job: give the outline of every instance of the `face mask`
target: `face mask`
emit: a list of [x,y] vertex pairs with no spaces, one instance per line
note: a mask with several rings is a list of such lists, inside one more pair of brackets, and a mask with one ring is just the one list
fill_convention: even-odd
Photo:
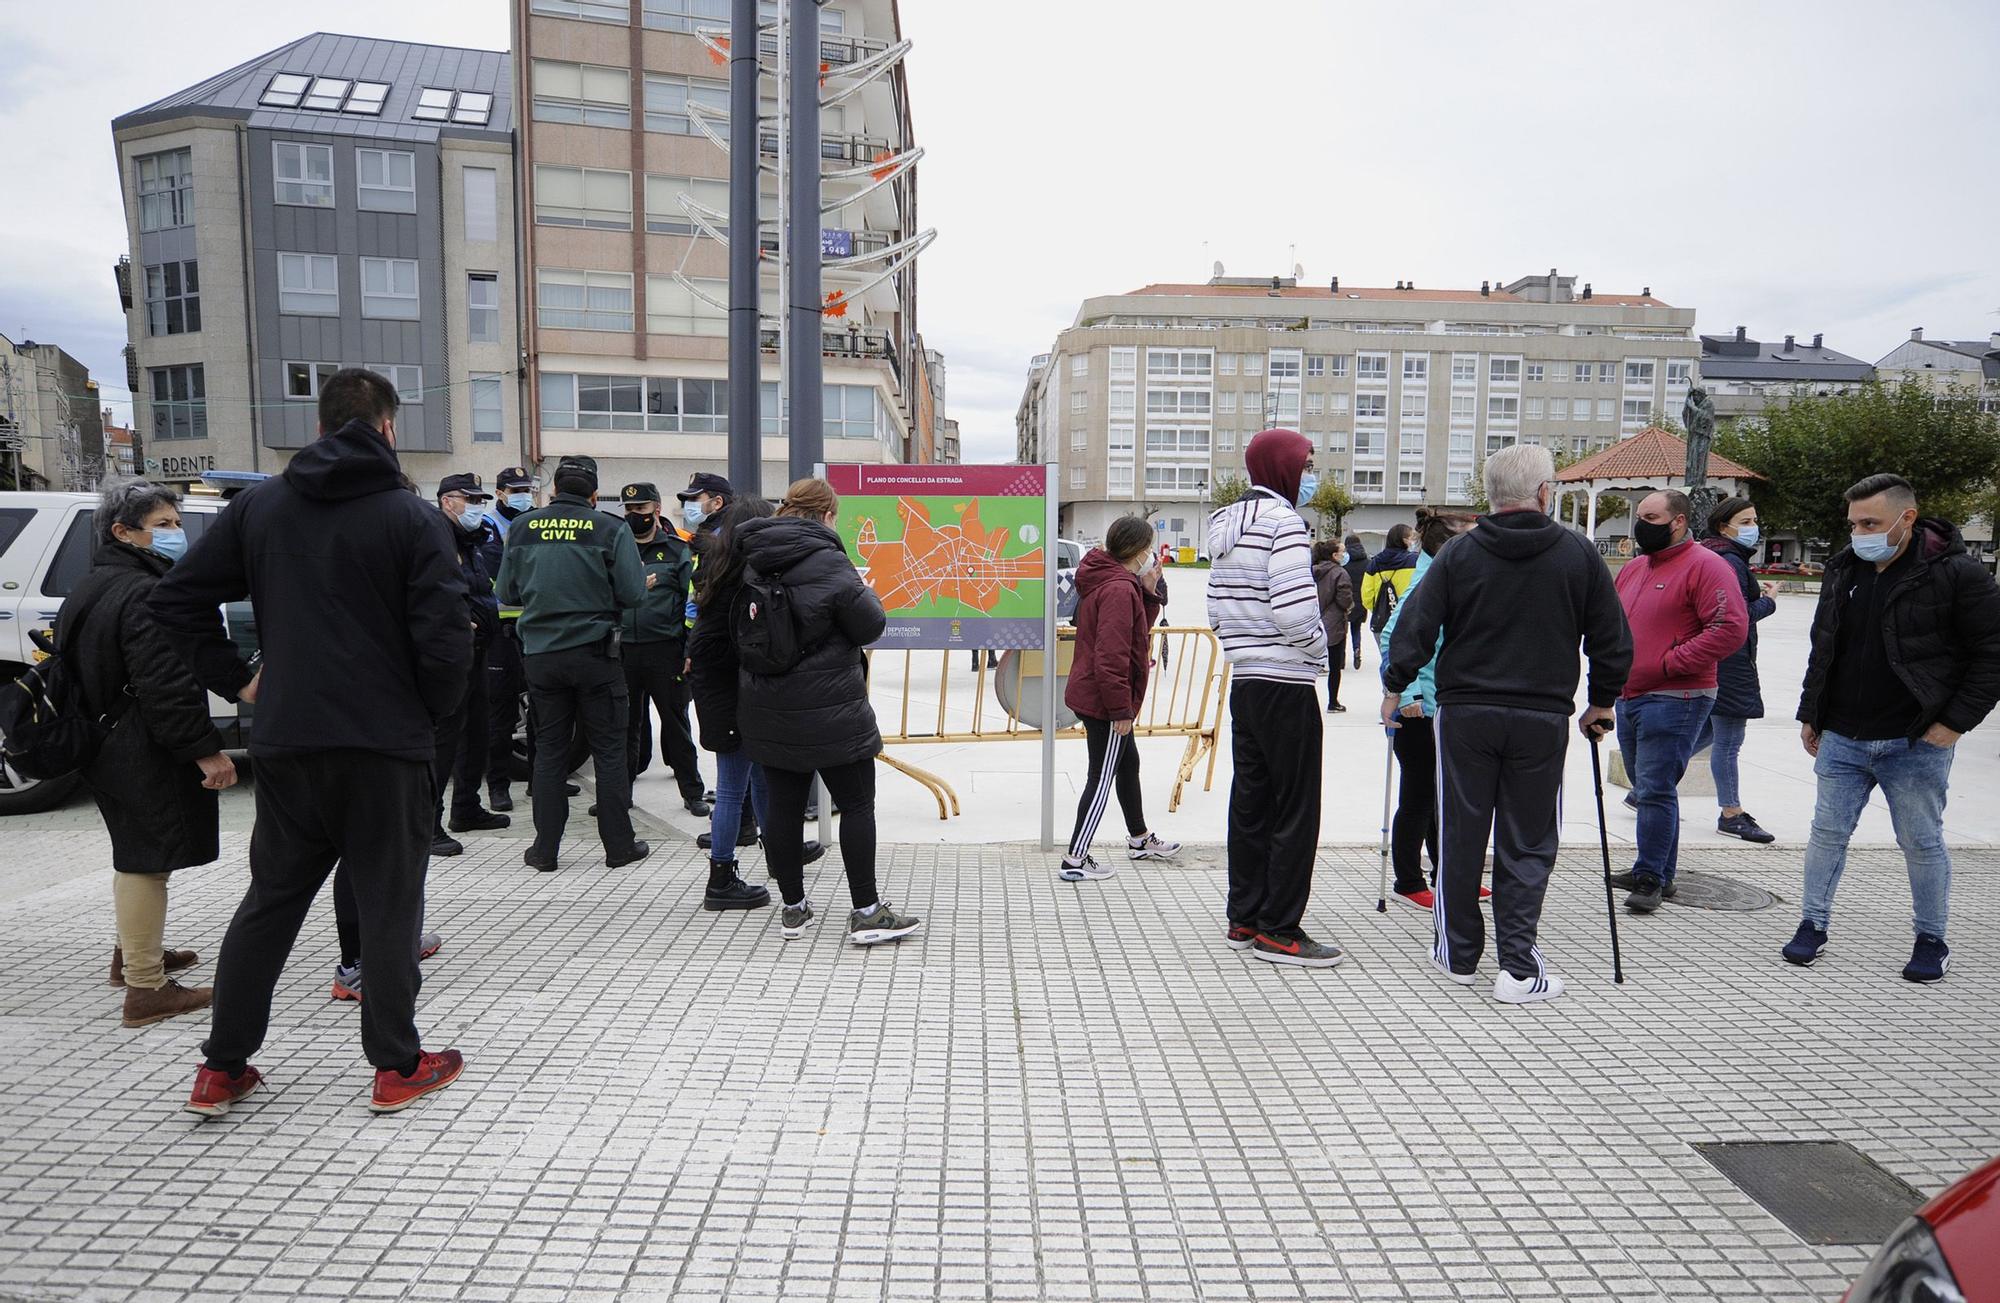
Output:
[[532,495],[528,493],[512,493],[506,499],[506,503],[509,508],[518,512],[524,512],[532,509]]
[[1877,563],[1891,559],[1899,545],[1891,541],[1893,529],[1872,535],[1855,531],[1851,536],[1851,547],[1857,557],[1866,562]]
[[467,503],[462,512],[455,520],[461,530],[468,533],[478,532],[481,528],[484,517],[484,504]]
[[1634,539],[1637,546],[1642,553],[1650,555],[1667,548],[1672,542],[1673,529],[1671,523],[1657,523],[1639,520],[1634,523]]
[[690,529],[698,528],[706,518],[707,514],[702,508],[698,501],[688,501],[683,503],[683,518]]
[[1754,524],[1739,527],[1734,540],[1744,547],[1755,548],[1760,538],[1759,526]]
[[627,513],[626,522],[633,534],[642,537],[653,533],[655,517],[645,513]]
[[171,561],[177,561],[186,554],[187,540],[184,529],[164,527],[153,528],[151,550]]
[[1306,471],[1302,476],[1295,505],[1304,506],[1316,495],[1319,485],[1318,477],[1313,471]]

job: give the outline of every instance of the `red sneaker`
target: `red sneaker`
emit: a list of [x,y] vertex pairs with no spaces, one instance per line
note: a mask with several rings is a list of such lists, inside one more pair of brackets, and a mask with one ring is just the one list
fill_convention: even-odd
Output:
[[394,1112],[406,1107],[420,1097],[449,1085],[463,1072],[464,1062],[461,1053],[453,1048],[440,1052],[421,1054],[415,1073],[407,1077],[393,1069],[376,1071],[370,1110],[377,1113]]
[[1258,935],[1255,928],[1231,924],[1225,934],[1225,945],[1234,950],[1249,950]]
[[262,1082],[261,1073],[253,1066],[247,1066],[241,1075],[233,1079],[226,1073],[203,1066],[198,1072],[190,1097],[184,1107],[186,1111],[205,1116],[219,1116],[227,1112],[233,1103],[252,1093]]
[[1391,892],[1394,898],[1426,912],[1432,912],[1435,907],[1435,893],[1433,889],[1426,888],[1415,892]]

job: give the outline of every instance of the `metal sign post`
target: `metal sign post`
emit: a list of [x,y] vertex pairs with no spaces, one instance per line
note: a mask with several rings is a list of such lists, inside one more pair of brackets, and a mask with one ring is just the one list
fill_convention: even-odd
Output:
[[1058,492],[1059,462],[1049,462],[1044,467],[1044,519],[1043,542],[1045,572],[1043,691],[1042,716],[1041,849],[1045,852],[1053,850],[1055,843],[1055,750],[1058,699],[1056,690],[1058,661],[1057,607],[1058,603]]

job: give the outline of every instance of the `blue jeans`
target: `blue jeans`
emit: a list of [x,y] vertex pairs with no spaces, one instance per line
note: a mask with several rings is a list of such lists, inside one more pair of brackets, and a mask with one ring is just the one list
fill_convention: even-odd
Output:
[[764,823],[764,814],[768,802],[763,771],[740,750],[716,753],[717,780],[716,797],[711,816],[711,861],[721,863],[733,862],[737,856],[736,844],[741,825],[743,804],[747,793],[760,828]]
[[1616,702],[1615,715],[1618,744],[1637,805],[1637,835],[1633,874],[1671,882],[1676,872],[1680,825],[1677,785],[1685,773],[1702,728],[1714,706],[1713,698],[1649,694]]
[[1805,854],[1803,918],[1824,930],[1828,926],[1833,898],[1845,866],[1849,839],[1872,792],[1878,785],[1886,798],[1898,844],[1903,852],[1912,889],[1914,931],[1943,939],[1946,929],[1951,868],[1941,826],[1954,750],[1910,739],[1857,740],[1832,732],[1822,732],[1814,768],[1818,779],[1816,808]]
[[1695,753],[1711,746],[1710,765],[1719,808],[1741,807],[1739,788],[1738,761],[1747,730],[1747,720],[1739,717],[1711,714],[1695,744]]

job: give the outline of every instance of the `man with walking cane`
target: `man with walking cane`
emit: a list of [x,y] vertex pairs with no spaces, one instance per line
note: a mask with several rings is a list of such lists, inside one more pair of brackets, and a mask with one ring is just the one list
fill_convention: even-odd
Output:
[[1536,445],[1515,445],[1489,456],[1483,476],[1492,511],[1467,534],[1444,545],[1401,609],[1383,672],[1382,722],[1395,724],[1405,690],[1434,655],[1441,867],[1434,905],[1433,964],[1458,984],[1473,984],[1486,940],[1477,900],[1489,837],[1494,843],[1493,905],[1499,965],[1492,994],[1503,1003],[1526,1003],[1558,997],[1563,980],[1547,970],[1536,944],[1541,907],[1559,843],[1557,801],[1579,671],[1578,644],[1590,662],[1589,705],[1578,724],[1587,738],[1614,715],[1612,708],[1631,668],[1631,636],[1607,568],[1588,539],[1549,518],[1555,468],[1549,452]]

